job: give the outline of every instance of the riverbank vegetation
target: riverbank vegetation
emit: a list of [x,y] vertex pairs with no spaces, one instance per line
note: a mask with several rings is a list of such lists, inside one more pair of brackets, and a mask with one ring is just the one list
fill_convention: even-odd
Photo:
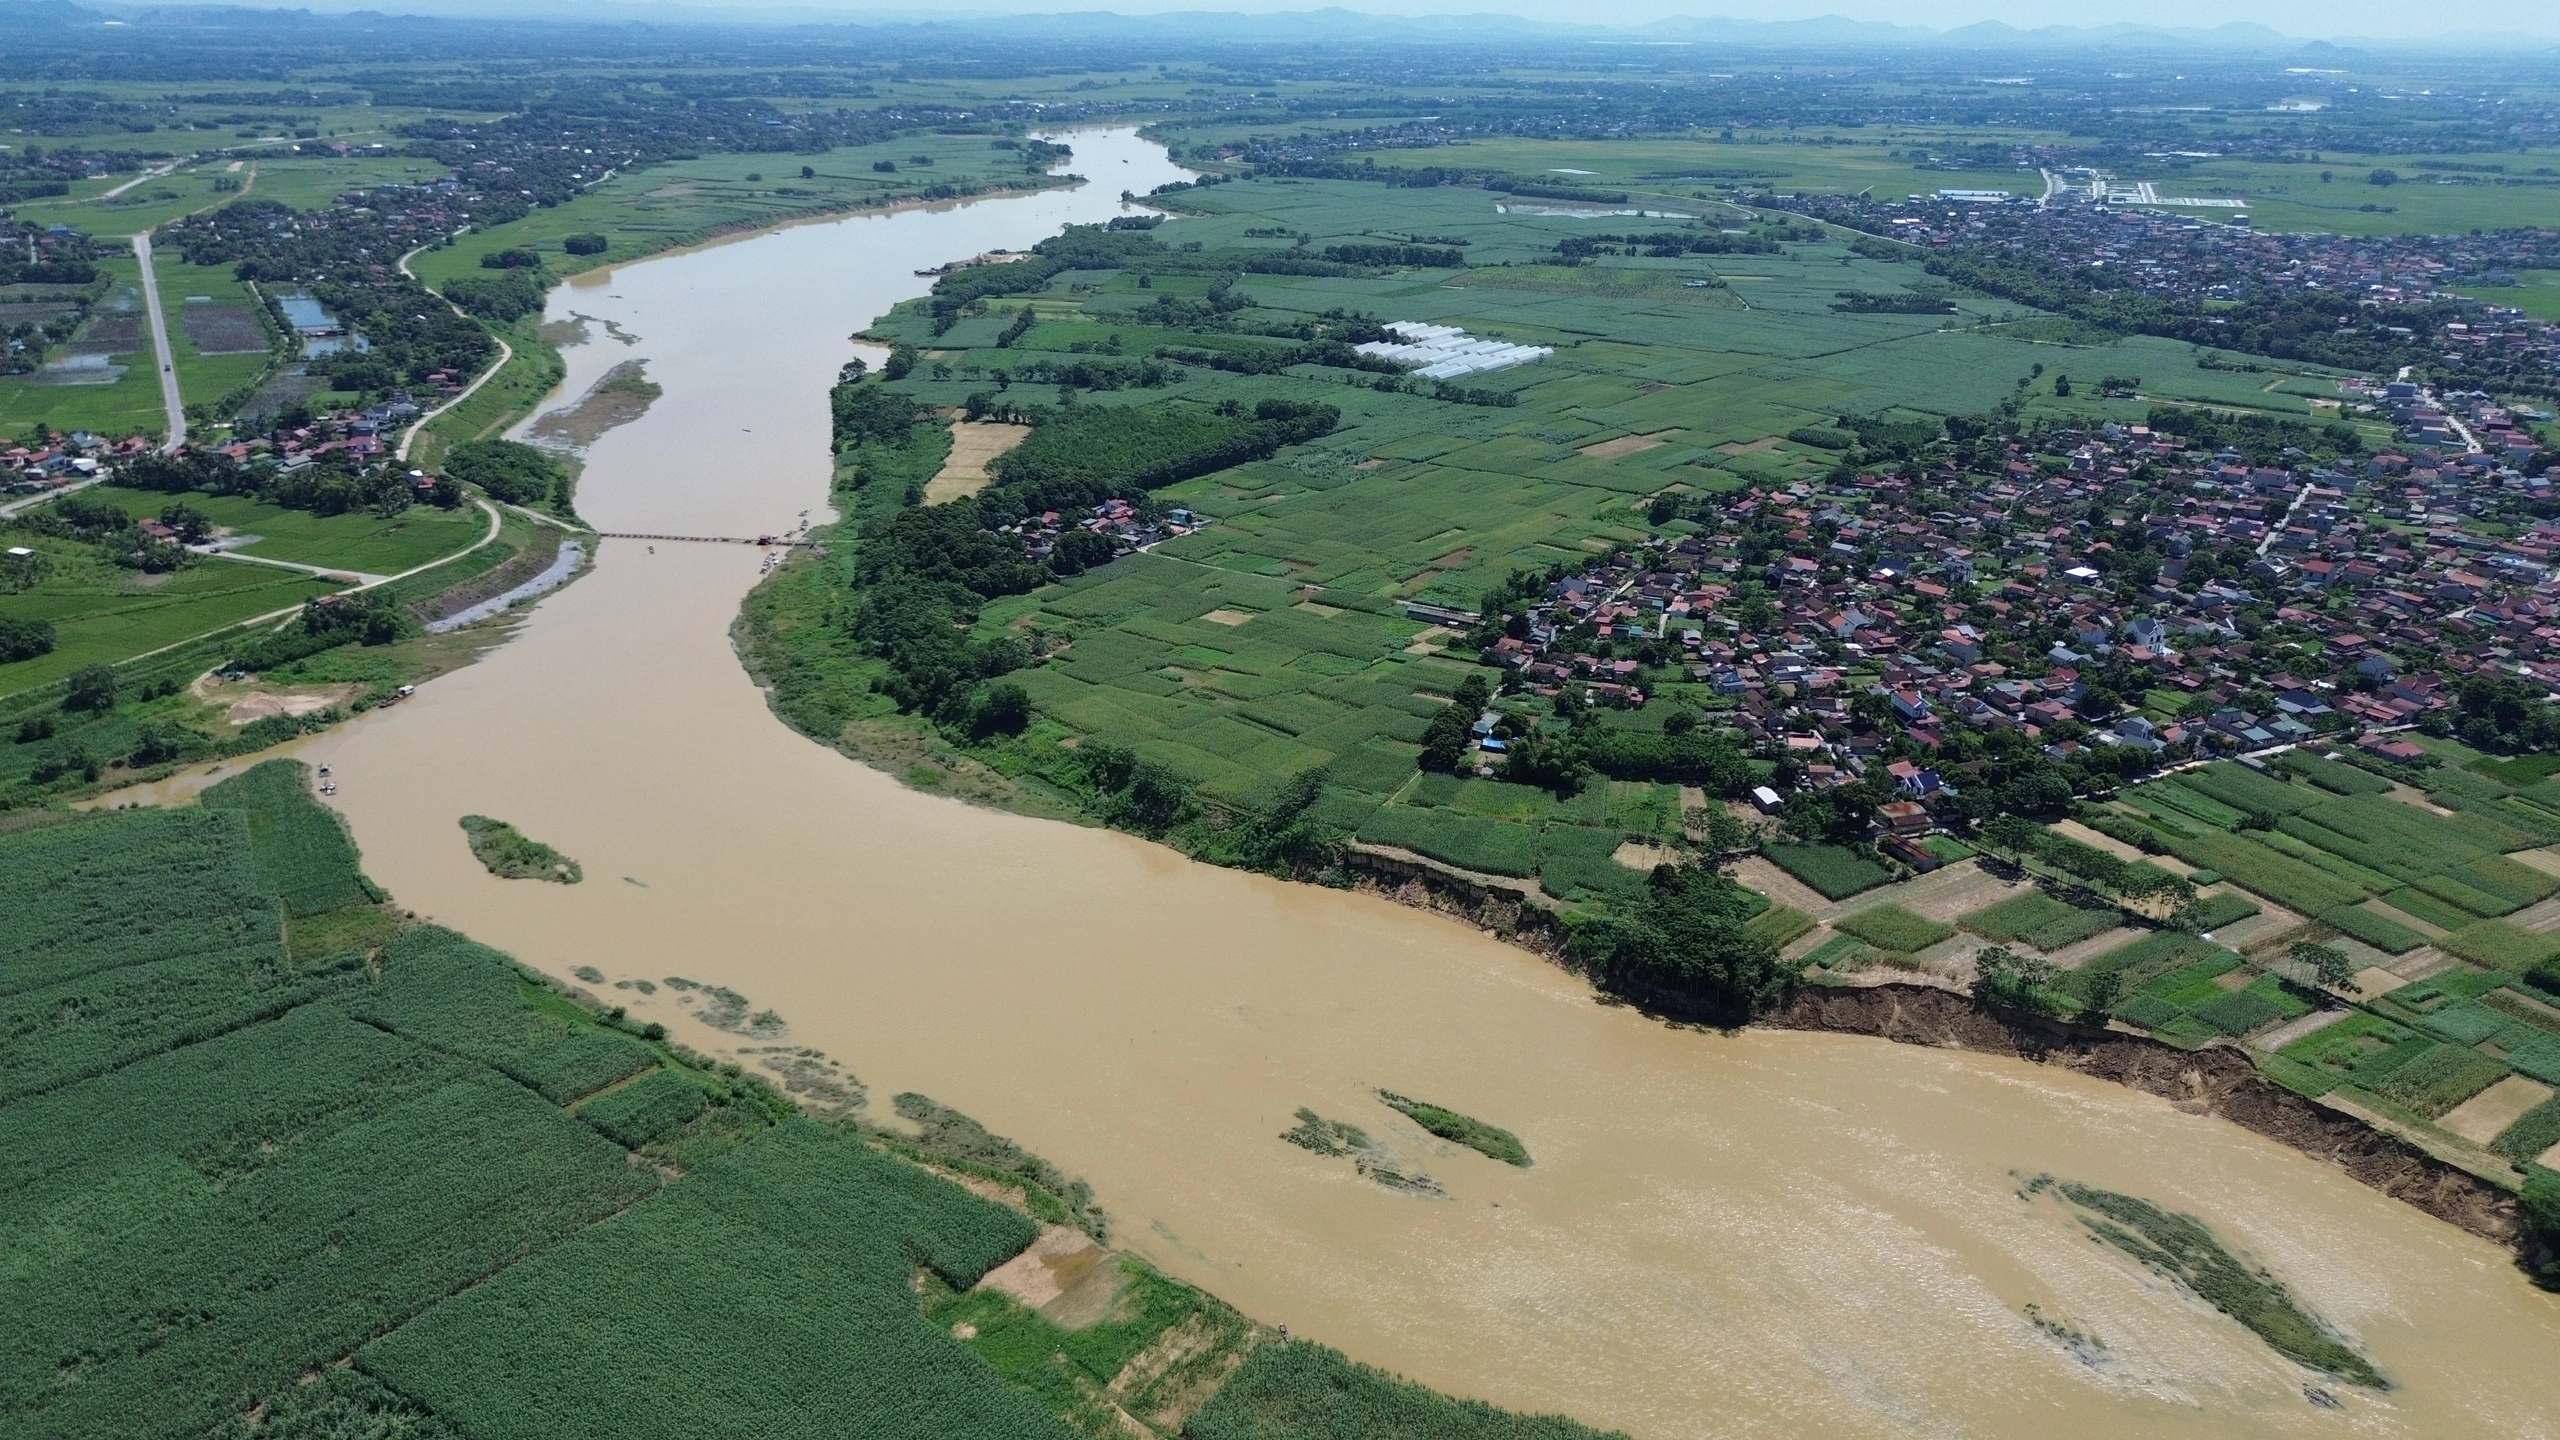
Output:
[[[487,625],[447,634],[428,633],[426,623],[538,571],[555,554],[561,532],[507,513],[490,540],[405,579],[351,593],[343,586],[263,565],[209,560],[139,589],[116,590],[110,606],[54,623],[53,678],[0,698],[0,811],[57,804],[196,764],[255,752],[401,698],[401,690],[469,662],[504,629]],[[111,665],[81,647],[95,627],[119,625],[166,635],[152,653]],[[34,593],[76,599],[98,574],[50,561]],[[476,508],[465,512],[484,535],[489,518]],[[213,622],[231,627],[186,638]],[[73,693],[76,673],[90,682]]]
[[583,876],[579,865],[550,846],[526,837],[511,824],[480,815],[465,815],[459,820],[473,854],[495,876],[513,879],[537,879],[566,884],[579,883]]
[[[860,1122],[816,1120],[739,1065],[714,1062],[385,902],[301,765],[276,760],[208,791],[201,806],[58,818],[0,834],[0,1034],[0,1144],[16,1163],[0,1184],[19,1244],[0,1289],[0,1417],[64,1437],[397,1433],[471,1438],[581,1434],[666,1440],[790,1427],[814,1403],[856,1430],[958,1436],[1174,1435],[1197,1413],[1254,1435],[1323,1436],[1343,1391],[1464,1425],[1411,1433],[1501,1436],[1517,1418],[1405,1387],[1326,1352],[1308,1360],[1210,1296],[1107,1253],[1108,1290],[1091,1310],[1023,1305],[977,1282],[1035,1240],[1040,1222],[936,1175],[972,1158],[1017,1183],[1083,1194],[1037,1160],[921,1097],[899,1097],[925,1135],[896,1146]],[[1204,1411],[1241,1374],[1249,1400]],[[712,1333],[755,1336],[752,1346],[703,1346]]]

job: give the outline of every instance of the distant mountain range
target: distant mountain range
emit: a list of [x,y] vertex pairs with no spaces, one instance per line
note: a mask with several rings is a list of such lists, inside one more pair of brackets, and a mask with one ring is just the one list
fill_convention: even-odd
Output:
[[2120,23],[2023,29],[1993,20],[1947,29],[1834,16],[1769,21],[1722,17],[1675,17],[1634,25],[1564,24],[1505,13],[1385,15],[1339,7],[1259,12],[1203,10],[1129,14],[1112,11],[875,9],[818,5],[698,4],[680,0],[354,0],[288,9],[210,0],[80,4],[70,0],[0,0],[0,31],[60,30],[107,24],[256,26],[325,15],[621,25],[818,26],[968,33],[1000,27],[1008,36],[1059,35],[1082,39],[1189,38],[1228,43],[1312,43],[1358,40],[1496,44],[1544,37],[1602,44],[1709,44],[1747,49],[1924,49],[1937,52],[2052,53],[2102,48],[2219,53],[2348,53],[2355,47],[2549,49],[2554,37],[2468,32],[2430,38],[2308,41],[2248,21],[2203,28]]

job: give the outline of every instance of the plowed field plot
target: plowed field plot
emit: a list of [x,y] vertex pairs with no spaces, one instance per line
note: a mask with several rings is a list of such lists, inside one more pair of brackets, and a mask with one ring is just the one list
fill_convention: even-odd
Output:
[[180,322],[186,337],[200,355],[260,353],[270,348],[267,335],[255,314],[243,307],[189,304],[181,308]]

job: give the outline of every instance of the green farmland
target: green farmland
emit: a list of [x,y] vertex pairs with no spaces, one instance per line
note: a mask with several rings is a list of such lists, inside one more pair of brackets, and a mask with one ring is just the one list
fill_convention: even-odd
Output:
[[[2560,840],[2560,813],[2490,777],[2497,765],[2442,741],[2449,763],[2415,771],[2294,751],[2263,772],[2223,762],[2129,789],[2095,823],[2112,836],[2205,868],[2310,922],[2285,934],[2352,948],[2353,964],[2425,977],[2363,993],[2361,1010],[2286,1046],[2266,1064],[2272,1078],[2310,1094],[2334,1093],[2474,1157],[2485,1174],[2540,1155],[2550,1144],[2518,1148],[2549,1122],[2535,1113],[2499,1130],[2449,1134],[2434,1123],[2512,1075],[2537,1085],[2560,1085],[2559,935],[2547,901],[2560,891],[2560,867],[2547,847]],[[2276,948],[2244,956],[2163,933],[2094,959],[2068,978],[2078,991],[2098,972],[2122,974],[2114,1015],[2164,1037],[2190,1043],[2260,1031],[2307,1013],[2318,997]],[[2386,794],[2395,781],[2425,791],[2426,807]]]
[[[1022,407],[1058,404],[1057,374],[1079,364],[1122,367],[1159,352],[1248,354],[1271,343],[1182,320],[1215,276],[1180,263],[1193,247],[1247,267],[1230,291],[1256,326],[1320,325],[1334,312],[1463,327],[1471,334],[1556,348],[1552,358],[1464,381],[1512,404],[1462,403],[1372,388],[1373,376],[1305,363],[1250,377],[1193,360],[1154,384],[1079,389],[1074,402],[1188,416],[1268,400],[1335,407],[1341,422],[1312,443],[1154,491],[1210,523],[1119,563],[984,607],[978,634],[1040,637],[1055,658],[1016,675],[1042,720],[1001,765],[1023,776],[1055,768],[1059,742],[1076,737],[1120,745],[1171,767],[1221,801],[1248,802],[1284,776],[1325,764],[1333,787],[1318,818],[1370,840],[1492,875],[1538,878],[1563,897],[1624,885],[1624,867],[1588,864],[1608,839],[1676,836],[1677,800],[1569,814],[1489,812],[1410,782],[1423,726],[1476,664],[1440,650],[1448,634],[1406,613],[1408,601],[1465,609],[1510,574],[1581,562],[1652,534],[1652,504],[1824,477],[1837,456],[1792,436],[1844,414],[1944,415],[1988,410],[2041,368],[2140,369],[2147,396],[2299,412],[2302,396],[2274,393],[2266,376],[2199,369],[2188,347],[2134,337],[2091,349],[2049,342],[2015,304],[1955,293],[1953,314],[1849,314],[1832,308],[1838,291],[1898,292],[1925,278],[1916,267],[1856,254],[1835,239],[1792,239],[1761,252],[1555,264],[1559,241],[1646,222],[1503,213],[1483,190],[1262,178],[1185,193],[1180,215],[1153,232],[1168,262],[1060,273],[1038,295],[994,301],[938,332],[922,301],[883,317],[874,335],[916,348],[897,393],[950,413],[979,395]],[[1463,266],[1315,275],[1252,273],[1250,263],[1407,235],[1465,240]],[[805,682],[830,694],[805,723],[825,734],[895,724],[858,661],[792,665],[785,700]],[[781,578],[750,608],[778,628],[828,585],[834,563]],[[2037,393],[2035,408],[2137,420],[2147,403]],[[943,450],[932,444],[863,461],[902,475],[930,475]],[[1654,694],[1711,710],[1723,704],[1677,675],[1653,675]],[[874,516],[901,498],[884,485],[850,507]],[[1560,144],[1539,153],[1568,167],[1582,151]],[[1651,708],[1613,723],[1658,728]],[[1866,861],[1857,888],[1890,877]]]

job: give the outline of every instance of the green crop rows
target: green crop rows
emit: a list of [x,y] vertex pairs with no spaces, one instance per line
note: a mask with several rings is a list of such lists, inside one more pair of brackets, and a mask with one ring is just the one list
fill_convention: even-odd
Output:
[[1886,951],[1915,954],[1956,934],[1954,928],[1918,915],[1898,905],[1882,904],[1841,917],[1833,922],[1834,928]]
[[1842,900],[1884,884],[1892,879],[1891,871],[1862,852],[1837,845],[1770,845],[1763,852],[1770,861],[1830,900]]

